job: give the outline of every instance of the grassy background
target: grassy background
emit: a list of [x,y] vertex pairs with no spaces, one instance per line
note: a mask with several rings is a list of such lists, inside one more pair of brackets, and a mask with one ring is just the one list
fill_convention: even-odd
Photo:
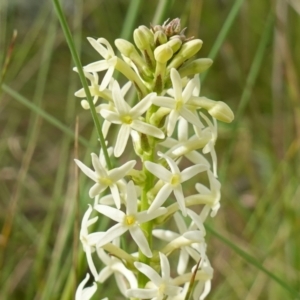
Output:
[[[215,270],[212,291],[208,299],[275,299],[297,299],[288,289],[300,290],[300,190],[299,186],[300,108],[300,55],[300,6],[298,0],[221,0],[157,1],[123,0],[115,1],[76,0],[63,2],[65,10],[83,65],[99,59],[85,37],[106,37],[111,43],[120,36],[132,40],[131,32],[139,25],[148,25],[155,18],[159,22],[168,18],[180,17],[183,25],[188,27],[186,35],[200,38],[205,42],[199,56],[215,58],[210,71],[202,77],[202,95],[228,103],[236,114],[236,121],[229,125],[220,124],[217,147],[222,185],[222,207],[217,217],[210,221],[207,239],[209,256]],[[17,1],[1,0],[0,5],[0,60],[1,72],[6,71],[0,97],[0,229],[0,299],[72,299],[76,280],[81,280],[87,269],[77,239],[80,220],[90,200],[86,195],[90,185],[83,176],[77,177],[73,160],[76,150],[80,158],[89,161],[89,153],[99,148],[89,112],[83,111],[78,100],[72,94],[81,87],[77,75],[72,72],[73,63],[61,29],[50,1]],[[9,67],[4,67],[14,28],[18,31]],[[114,279],[104,289],[110,299],[120,299],[114,293]],[[74,135],[77,115],[80,139],[78,149],[74,148]],[[283,281],[281,285],[259,269],[261,265]],[[213,231],[218,232],[225,240],[221,240]],[[243,255],[240,250],[247,252],[251,257]],[[259,263],[253,264],[252,257]]]

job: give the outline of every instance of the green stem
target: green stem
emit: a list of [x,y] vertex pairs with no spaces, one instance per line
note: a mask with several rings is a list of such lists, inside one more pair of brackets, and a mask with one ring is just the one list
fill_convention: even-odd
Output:
[[74,62],[78,70],[79,76],[87,97],[88,102],[90,106],[90,110],[93,118],[94,123],[96,127],[101,146],[102,147],[106,162],[108,169],[112,169],[112,164],[110,160],[101,127],[100,121],[94,105],[88,85],[88,84],[83,71],[82,65],[75,47],[73,39],[69,28],[64,14],[60,5],[59,0],[53,0],[57,15],[64,33],[67,42]]
[[[146,178],[141,197],[141,206],[140,210],[143,211],[148,210],[149,206],[148,198],[147,193],[153,188],[154,176],[153,174],[148,171],[145,167],[144,163],[145,161],[149,161],[153,162],[154,161],[155,147],[155,142],[153,141],[152,145],[152,149],[151,153],[145,153],[142,158],[143,162],[143,170],[145,177]],[[141,223],[141,228],[143,231],[147,239],[150,249],[152,248],[152,237],[153,221],[149,221],[142,224]],[[150,280],[145,276],[145,275],[139,272],[138,275],[138,285],[140,288],[144,288],[146,283]],[[146,257],[139,249],[139,262],[146,263],[144,264],[150,265],[150,258]]]

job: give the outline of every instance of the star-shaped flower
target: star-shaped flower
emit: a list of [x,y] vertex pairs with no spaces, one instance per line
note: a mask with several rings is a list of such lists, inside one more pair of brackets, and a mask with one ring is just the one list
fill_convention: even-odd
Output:
[[181,292],[182,288],[173,284],[173,280],[170,276],[170,267],[169,262],[167,258],[163,253],[159,253],[160,258],[161,272],[161,277],[154,269],[147,265],[139,262],[134,263],[137,269],[151,280],[147,283],[144,289],[139,288],[133,289],[129,289],[127,292],[127,297],[133,297],[142,299],[146,299],[159,300],[166,299],[170,300]]
[[167,136],[171,136],[175,128],[176,123],[180,115],[186,120],[199,128],[203,127],[199,119],[196,114],[191,111],[186,104],[190,98],[195,87],[194,79],[190,80],[184,90],[182,92],[182,81],[180,75],[176,69],[172,68],[170,75],[173,87],[174,93],[174,98],[163,96],[152,97],[152,103],[158,106],[165,107],[170,109],[170,113],[168,117],[167,130]]
[[[171,244],[175,244],[175,241],[177,241],[176,244],[178,244],[177,249],[180,247],[180,253],[178,262],[177,266],[177,270],[178,274],[183,274],[186,270],[190,255],[196,262],[200,259],[200,253],[190,246],[195,243],[200,244],[204,243],[204,239],[205,231],[202,224],[203,230],[195,230],[194,227],[195,227],[193,221],[189,227],[188,227],[183,219],[178,212],[174,214],[174,219],[178,229],[179,233],[168,230],[162,229],[154,229],[152,232],[154,236],[163,240],[170,242]],[[187,209],[188,214],[190,215],[190,211],[191,210]],[[182,245],[179,244],[182,242]]]
[[103,91],[108,85],[112,77],[116,63],[117,63],[117,58],[110,44],[106,39],[102,38],[100,38],[96,40],[92,38],[88,38],[88,40],[94,48],[104,59],[90,64],[84,67],[84,71],[89,72],[97,72],[107,70],[107,72],[103,79],[101,84],[100,87],[100,91]]
[[185,217],[186,215],[186,210],[185,201],[182,189],[181,183],[185,182],[197,174],[206,170],[207,170],[207,166],[203,164],[199,164],[191,166],[187,168],[181,172],[178,167],[175,161],[166,155],[160,154],[167,162],[170,168],[170,171],[161,165],[148,161],[145,162],[145,166],[148,170],[150,172],[160,179],[165,183],[158,193],[148,209],[148,213],[151,213],[163,205],[173,190],[180,209]]
[[134,130],[160,139],[164,139],[164,135],[161,130],[154,126],[142,121],[140,118],[148,109],[152,105],[151,98],[156,94],[152,93],[149,94],[139,102],[132,108],[128,104],[125,100],[121,92],[120,87],[117,81],[114,81],[113,85],[112,90],[113,99],[115,104],[115,110],[101,109],[100,112],[103,118],[112,123],[121,125],[118,135],[116,144],[114,150],[114,155],[117,157],[121,156],[126,146],[131,131]]
[[104,205],[96,205],[95,210],[117,222],[117,224],[111,227],[105,234],[97,243],[97,247],[101,247],[109,242],[125,233],[127,231],[129,231],[132,237],[144,255],[148,257],[152,257],[152,253],[146,238],[141,228],[140,229],[140,224],[147,222],[160,216],[166,212],[166,208],[160,208],[151,213],[147,213],[147,211],[138,212],[138,207],[137,205],[138,201],[135,190],[134,185],[132,181],[130,181],[127,186],[127,202],[126,213],[114,208]]
[[90,197],[93,198],[97,195],[104,191],[108,187],[109,187],[113,196],[116,205],[119,209],[121,201],[118,188],[117,183],[120,180],[135,166],[136,162],[135,160],[129,161],[124,164],[121,167],[109,170],[106,170],[101,163],[99,158],[96,154],[92,153],[92,163],[95,170],[94,172],[80,161],[75,158],[75,161],[79,168],[90,178],[96,182],[91,188],[89,192]]

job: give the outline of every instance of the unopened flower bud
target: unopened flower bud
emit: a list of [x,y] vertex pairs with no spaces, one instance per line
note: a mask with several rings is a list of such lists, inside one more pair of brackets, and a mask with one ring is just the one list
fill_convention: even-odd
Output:
[[154,36],[150,29],[149,29],[145,26],[139,26],[138,28],[134,30],[133,38],[136,45],[141,51],[148,49],[148,47],[152,48],[154,44]]
[[224,122],[229,123],[233,121],[234,117],[234,115],[232,111],[229,106],[225,103],[221,101],[216,101],[209,99],[205,97],[193,97],[189,102],[190,104],[195,106],[198,108],[203,108],[207,110],[209,114],[218,120]]
[[176,54],[168,67],[168,69],[175,68],[177,69],[179,67],[187,60],[193,56],[201,49],[203,42],[199,39],[194,39],[183,44],[179,52]]
[[154,52],[154,56],[156,61],[163,64],[167,63],[167,61],[171,59],[173,55],[173,53],[172,49],[169,45],[165,44],[163,44],[156,48]]
[[202,58],[193,61],[185,65],[178,70],[182,78],[184,77],[193,75],[201,73],[205,71],[211,66],[213,62],[211,59],[207,58]]
[[163,31],[157,31],[156,33],[155,31],[154,38],[154,42],[156,46],[158,46],[164,44],[168,41],[168,39],[166,35]]
[[115,44],[119,51],[124,55],[129,58],[130,58],[133,53],[137,53],[135,46],[131,43],[126,40],[122,39],[116,39],[115,42]]
[[221,101],[218,101],[212,108],[208,110],[208,113],[212,116],[218,120],[226,123],[230,123],[233,121],[234,117],[234,115],[232,111],[229,106],[225,103]]
[[182,43],[181,39],[177,38],[175,38],[170,40],[166,43],[172,48],[173,52],[174,53],[175,53],[181,48],[182,44]]

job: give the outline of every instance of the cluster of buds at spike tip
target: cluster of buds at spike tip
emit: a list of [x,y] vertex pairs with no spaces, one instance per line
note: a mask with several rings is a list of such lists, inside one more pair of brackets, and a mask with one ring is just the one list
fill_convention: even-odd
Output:
[[[113,127],[117,130],[116,142],[111,145],[107,140],[97,154],[91,153],[92,169],[76,158],[75,163],[93,182],[89,190],[89,197],[93,199],[93,203],[89,203],[81,224],[80,237],[87,261],[89,272],[77,288],[75,300],[89,300],[97,291],[97,287],[114,274],[119,293],[128,299],[167,299],[180,300],[191,299],[196,300],[205,298],[210,290],[213,271],[206,253],[205,231],[204,224],[207,218],[216,216],[220,205],[220,191],[221,185],[217,178],[217,156],[215,150],[215,145],[217,138],[217,120],[229,123],[234,119],[233,113],[226,103],[200,96],[200,84],[199,73],[203,72],[211,66],[212,62],[209,58],[195,58],[203,43],[200,39],[189,38],[185,36],[185,28],[181,29],[180,19],[176,18],[161,25],[139,26],[133,33],[134,44],[124,39],[115,39],[115,45],[121,54],[121,58],[117,56],[110,43],[105,38],[87,39],[102,58],[85,66],[84,73],[90,83],[89,89],[94,101],[87,102],[84,98],[81,102],[84,109],[90,109],[90,105],[95,105],[96,112],[103,118],[102,134],[105,140]],[[136,156],[134,160],[124,161],[124,155],[129,143]],[[116,69],[128,80],[122,87],[113,76]],[[111,227],[95,231],[105,217],[113,221]],[[83,88],[74,94],[81,98],[87,97]],[[183,189],[184,182],[190,182],[189,186],[195,187],[188,192]],[[122,164],[112,166],[110,158],[115,162],[122,156]],[[91,287],[85,287],[91,275],[94,283]],[[99,83],[102,71],[106,72]],[[128,101],[129,96],[137,102]],[[205,186],[201,180],[210,184]]]

